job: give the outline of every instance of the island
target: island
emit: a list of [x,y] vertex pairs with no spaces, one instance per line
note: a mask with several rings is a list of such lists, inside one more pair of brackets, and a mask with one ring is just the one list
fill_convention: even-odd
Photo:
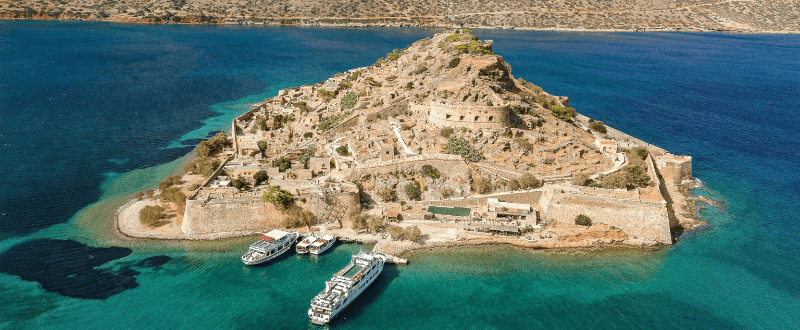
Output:
[[695,201],[688,192],[697,184],[692,175],[692,157],[673,154],[581,114],[569,105],[569,98],[551,95],[532,83],[513,76],[511,66],[493,51],[493,41],[480,39],[467,29],[452,29],[392,51],[369,66],[352,69],[315,84],[283,89],[274,97],[259,103],[232,121],[229,135],[222,132],[197,146],[182,175],[169,176],[155,189],[142,192],[122,208],[116,216],[119,232],[131,237],[163,239],[215,239],[250,235],[283,227],[338,236],[343,241],[375,244],[376,251],[396,256],[410,250],[434,247],[493,244],[508,244],[537,248],[561,248],[627,246],[654,248],[671,245],[676,234],[703,224],[695,219]]

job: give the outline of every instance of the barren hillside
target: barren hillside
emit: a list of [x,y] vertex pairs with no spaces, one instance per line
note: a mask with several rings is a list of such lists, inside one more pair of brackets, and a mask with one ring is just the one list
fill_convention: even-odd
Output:
[[669,30],[763,32],[800,32],[800,0],[672,0],[668,1],[648,0],[611,1],[589,0],[553,0],[549,1],[517,0],[488,1],[472,0],[424,1],[414,0],[369,0],[353,1],[331,0],[231,0],[223,1],[201,0],[140,0],[132,1],[82,0],[73,1],[49,0],[0,0],[0,18],[65,19],[83,19],[150,23],[312,25],[381,26],[433,26],[575,30]]

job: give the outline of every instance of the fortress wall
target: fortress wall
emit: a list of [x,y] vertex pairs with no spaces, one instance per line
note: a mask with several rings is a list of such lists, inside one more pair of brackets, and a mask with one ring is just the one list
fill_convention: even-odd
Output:
[[259,197],[213,199],[208,201],[200,200],[187,200],[181,231],[189,236],[225,232],[248,231],[264,230],[281,226],[284,214],[269,203],[264,203]]
[[444,200],[428,201],[424,201],[425,204],[435,206],[458,207],[466,207],[470,208],[474,211],[479,209],[483,210],[487,204],[487,198],[496,198],[501,201],[515,203],[531,204],[532,208],[537,208],[542,192],[538,190],[513,192],[502,194],[493,194],[489,196],[471,198]]
[[496,106],[467,106],[451,105],[435,102],[431,102],[428,118],[428,123],[441,127],[465,127],[475,129],[483,128],[492,129],[501,129],[509,126],[509,110],[508,105]]
[[666,155],[655,157],[655,163],[664,180],[672,183],[675,185],[679,185],[684,180],[689,180],[693,178],[692,169],[692,157],[688,156],[683,156]]
[[371,113],[366,116],[366,122],[370,122],[378,120],[378,118],[387,118],[393,115],[401,113],[401,112],[409,109],[409,103],[407,99],[403,99],[398,101],[375,112]]
[[541,213],[543,220],[551,222],[574,223],[574,219],[580,214],[588,215],[594,223],[601,223],[618,228],[628,234],[630,238],[666,244],[671,244],[670,226],[666,202],[645,202],[634,199],[616,198],[581,194],[571,187],[567,188],[557,186],[546,189],[540,201]]
[[434,167],[442,173],[450,177],[456,177],[461,176],[468,180],[469,174],[469,167],[466,162],[461,156],[446,154],[422,154],[413,156],[385,161],[371,161],[365,162],[363,167],[359,168],[359,173],[379,174],[399,171],[401,168],[414,167],[416,171],[420,171],[423,165],[430,165]]

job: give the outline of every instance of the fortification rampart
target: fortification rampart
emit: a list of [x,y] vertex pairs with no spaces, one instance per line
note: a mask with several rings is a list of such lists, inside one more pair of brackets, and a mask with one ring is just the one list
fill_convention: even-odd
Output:
[[404,111],[409,109],[408,103],[409,104],[408,100],[404,98],[389,105],[379,110],[368,114],[365,120],[367,122],[372,122],[378,120],[382,118],[384,119],[394,115],[399,114]]
[[226,232],[253,231],[279,227],[285,215],[271,204],[263,202],[260,197],[242,197],[235,198],[200,200],[187,200],[181,231],[189,236]]
[[603,194],[605,189],[599,189],[571,186],[550,186],[544,189],[539,205],[542,218],[549,222],[560,222],[569,223],[574,221],[577,216],[581,214],[589,216],[593,223],[601,223],[618,228],[628,234],[632,239],[646,243],[654,243],[671,244],[670,226],[666,202],[643,201],[634,197],[634,193],[629,193],[630,197],[626,198],[623,193],[617,194]]
[[425,204],[434,206],[457,207],[465,207],[474,209],[479,207],[482,208],[486,206],[488,198],[496,198],[502,201],[514,203],[530,204],[534,207],[538,206],[541,194],[542,194],[541,190],[528,190],[524,191],[494,194],[477,197],[471,197],[455,199],[424,201]]
[[448,154],[421,154],[402,158],[394,159],[386,161],[380,161],[376,159],[364,162],[358,170],[362,173],[377,174],[381,173],[396,172],[402,168],[413,167],[417,170],[421,170],[422,165],[430,165],[451,177],[460,177],[469,178],[469,166],[461,156]]
[[428,119],[428,123],[441,127],[465,127],[475,129],[485,128],[490,129],[501,129],[509,126],[509,105],[490,106],[450,104],[446,103],[432,101],[429,106]]
[[664,180],[678,186],[684,180],[688,180],[692,179],[692,157],[688,156],[677,156],[670,154],[654,157],[654,161],[660,172]]

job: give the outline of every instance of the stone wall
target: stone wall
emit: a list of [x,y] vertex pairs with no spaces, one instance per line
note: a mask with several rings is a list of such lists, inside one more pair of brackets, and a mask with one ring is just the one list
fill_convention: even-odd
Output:
[[574,223],[574,219],[580,214],[588,215],[594,223],[601,223],[618,228],[626,233],[635,241],[646,243],[656,243],[671,244],[670,226],[666,202],[649,202],[631,198],[618,198],[593,194],[590,188],[571,186],[551,186],[544,189],[539,205],[541,217],[547,222]]
[[389,117],[400,113],[409,109],[408,104],[409,104],[407,99],[403,99],[396,102],[377,111],[371,113],[366,116],[366,122],[372,122],[378,120],[381,118],[385,119]]
[[540,197],[542,193],[540,190],[530,190],[528,191],[524,191],[504,193],[488,195],[480,197],[471,197],[460,199],[456,199],[433,201],[424,201],[426,205],[453,207],[463,207],[472,208],[474,212],[478,206],[482,210],[487,204],[487,198],[496,198],[501,201],[514,203],[531,204],[535,209],[539,204]]
[[428,115],[428,123],[432,124],[439,127],[465,127],[475,129],[485,128],[490,129],[501,129],[509,126],[509,105],[493,106],[462,105],[439,103],[441,102],[431,102]]
[[214,233],[265,230],[281,226],[284,214],[269,203],[264,203],[260,197],[242,197],[236,198],[202,200],[187,200],[181,231],[188,236]]
[[350,117],[342,122],[331,128],[323,133],[326,137],[330,137],[334,133],[339,133],[343,132],[348,129],[358,125],[360,114],[355,114]]
[[423,165],[431,165],[449,177],[461,177],[465,179],[469,179],[469,167],[465,160],[460,156],[447,154],[422,154],[401,158],[386,161],[372,160],[363,163],[362,167],[358,168],[360,173],[377,174],[396,172],[402,168],[414,167],[416,171],[420,171]]

